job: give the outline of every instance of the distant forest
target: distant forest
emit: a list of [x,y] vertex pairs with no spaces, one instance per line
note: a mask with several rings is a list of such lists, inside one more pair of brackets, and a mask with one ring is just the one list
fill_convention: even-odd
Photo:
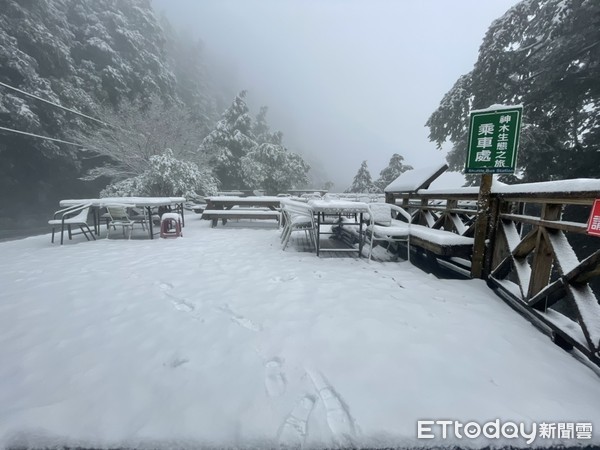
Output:
[[[0,178],[0,230],[21,227],[42,227],[62,198],[108,195],[179,195],[208,194],[219,189],[257,188],[273,193],[294,187],[306,187],[310,169],[301,156],[286,149],[282,133],[269,130],[266,106],[253,114],[246,105],[244,87],[223,85],[226,74],[218,73],[207,57],[202,43],[176,32],[165,18],[159,18],[148,0],[3,0],[0,15],[0,128]],[[508,183],[600,176],[600,2],[593,0],[523,0],[492,23],[484,38],[473,71],[459,78],[427,122],[431,140],[441,147],[447,141],[453,146],[447,158],[451,170],[463,170],[469,111],[499,103],[524,105],[518,174],[501,177]],[[372,181],[365,160],[349,190],[379,191],[396,175],[410,169],[396,153],[377,181]],[[50,105],[48,101],[81,113],[93,119]],[[175,173],[182,182],[174,184],[168,175]],[[46,141],[31,134],[56,139]],[[469,182],[475,184],[479,177],[469,177]]]
[[[518,158],[519,171],[514,175],[505,175],[499,178],[506,183],[544,181],[587,177],[600,178],[600,2],[596,0],[523,0],[491,24],[480,47],[479,56],[472,71],[459,78],[427,122],[431,140],[441,147],[444,142],[450,141],[453,147],[447,158],[451,170],[462,170],[465,164],[469,114],[470,110],[486,108],[494,104],[523,105],[523,121]],[[478,183],[479,176],[468,176],[470,184]]]
[[[19,227],[42,227],[61,198],[97,197],[102,189],[104,195],[165,195],[210,194],[218,189],[255,188],[274,191],[307,183],[308,166],[301,157],[286,150],[281,132],[271,132],[266,119],[267,107],[262,107],[253,118],[245,102],[245,92],[237,92],[238,87],[223,85],[222,80],[232,77],[218,72],[206,57],[202,43],[176,32],[164,17],[159,18],[148,0],[61,0],[43,1],[3,0],[0,19],[0,127],[20,132],[0,130],[0,229]],[[89,118],[55,106],[51,103],[79,112]],[[55,140],[42,139],[31,135],[47,137]]]

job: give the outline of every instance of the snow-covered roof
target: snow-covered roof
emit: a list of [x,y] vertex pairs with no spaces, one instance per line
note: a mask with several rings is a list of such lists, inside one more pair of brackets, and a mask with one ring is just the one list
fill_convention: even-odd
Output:
[[451,188],[431,189],[420,189],[417,193],[435,194],[446,195],[450,194],[459,195],[466,195],[473,194],[477,195],[479,192],[479,187],[459,187],[455,188]]
[[403,173],[388,185],[384,190],[386,192],[414,192],[420,189],[426,188],[448,168],[447,164],[442,163],[436,165],[410,170]]
[[581,178],[577,179],[562,180],[543,182],[508,185],[494,181],[491,192],[500,194],[513,193],[543,193],[589,191],[600,191],[600,179],[588,179]]
[[183,203],[186,199],[183,197],[104,197],[99,199],[69,199],[61,200],[58,204],[62,207],[83,204],[88,204],[100,207],[108,205],[124,205],[147,206],[156,206],[171,205],[177,203]]
[[488,112],[504,110],[510,109],[521,108],[524,106],[522,104],[514,105],[510,105],[494,104],[484,109],[472,110],[471,113],[477,113]]
[[247,203],[254,203],[258,201],[263,202],[280,202],[282,197],[272,196],[251,196],[247,197],[229,196],[212,196],[204,198],[208,201],[215,202],[234,202],[238,204]]
[[[591,192],[600,191],[600,179],[584,179],[584,178],[531,183],[526,183],[510,185],[503,183],[494,178],[491,189],[491,192],[495,194],[533,194],[567,192]],[[458,188],[430,189],[420,189],[419,193],[446,195],[451,194],[477,194],[479,191],[479,187],[460,187]]]

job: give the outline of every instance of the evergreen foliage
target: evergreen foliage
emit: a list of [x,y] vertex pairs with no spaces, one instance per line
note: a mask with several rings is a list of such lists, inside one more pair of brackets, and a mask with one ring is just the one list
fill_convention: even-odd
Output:
[[247,155],[242,158],[241,163],[243,173],[245,181],[250,187],[263,190],[268,194],[274,195],[284,192],[289,189],[305,185],[308,181],[307,175],[309,167],[298,154],[287,151],[287,149],[281,145],[267,143],[263,143],[254,147]]
[[225,189],[246,189],[250,187],[245,183],[240,160],[256,145],[252,131],[252,121],[248,107],[245,101],[246,91],[242,91],[236,97],[231,105],[224,113],[215,127],[201,143],[199,152],[206,155],[214,167],[215,173]]
[[388,166],[381,171],[379,179],[375,182],[376,186],[382,191],[393,181],[399,176],[403,173],[414,168],[410,165],[406,165],[403,163],[404,159],[400,154],[395,153],[392,156],[388,164]]
[[362,163],[358,171],[353,180],[352,185],[344,192],[351,193],[370,193],[381,192],[378,186],[373,183],[372,178],[367,166],[367,162],[365,159]]
[[[193,110],[190,114],[201,134],[195,145],[205,136],[216,115],[215,105],[220,94],[211,84],[200,47],[193,43],[186,44],[182,38],[166,35],[148,0],[59,0],[37,1],[2,0],[0,18],[0,81],[40,97],[95,117],[121,114],[105,112],[133,102],[144,107],[157,97],[171,114],[170,107],[181,106],[183,98]],[[105,179],[84,183],[78,180],[84,172],[98,164],[104,165],[108,159],[91,157],[89,152],[81,152],[78,147],[0,131],[0,201],[13,209],[18,204],[40,205],[55,209],[57,199],[70,197],[77,191],[84,197],[95,196]],[[50,137],[68,140],[81,130],[96,131],[99,125],[73,114],[0,86],[0,126]],[[139,173],[147,167],[139,167],[130,173]],[[167,146],[160,145],[157,151],[162,152]],[[176,153],[178,146],[171,145]]]
[[451,169],[462,170],[466,157],[469,110],[489,107],[493,104],[524,104],[524,114],[518,163],[523,172],[523,181],[537,181],[581,177],[597,177],[600,160],[600,43],[600,2],[593,0],[523,0],[494,22],[485,35],[474,70],[460,77],[425,124],[430,128],[430,139],[440,147],[448,139],[454,145],[447,158]]
[[281,132],[272,133],[266,119],[268,108],[264,105],[253,122],[245,100],[246,92],[242,91],[234,100],[232,104],[225,112],[213,131],[204,139],[199,149],[199,154],[205,155],[214,168],[215,174],[224,189],[261,189],[274,195],[291,188],[306,184],[309,167],[299,155],[288,151],[282,144],[283,136]]
[[189,199],[201,195],[209,195],[216,194],[217,188],[217,180],[213,178],[209,170],[201,169],[193,163],[179,160],[175,158],[171,149],[166,149],[162,154],[150,156],[148,168],[142,174],[111,184],[101,191],[101,197],[124,196],[164,196],[168,197],[181,196]]

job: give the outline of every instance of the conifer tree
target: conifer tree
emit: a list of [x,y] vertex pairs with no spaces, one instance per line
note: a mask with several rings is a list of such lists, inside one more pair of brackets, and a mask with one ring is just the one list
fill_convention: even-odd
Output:
[[427,121],[430,132],[429,138],[440,148],[447,139],[454,145],[447,157],[451,170],[462,170],[466,157],[469,112],[474,109],[486,108],[493,104],[523,104],[523,123],[517,163],[523,174],[523,181],[541,181],[554,179],[597,176],[600,159],[600,34],[600,2],[591,0],[522,0],[492,23],[484,38],[473,71],[459,78]]
[[214,168],[215,174],[225,189],[242,189],[250,187],[245,183],[241,163],[241,159],[253,148],[257,145],[252,130],[252,120],[250,116],[248,107],[245,101],[246,91],[241,91],[236,97],[231,105],[224,113],[212,132],[205,138],[199,148],[199,152],[209,158]]
[[387,167],[383,169],[380,173],[380,177],[375,183],[380,190],[384,190],[386,186],[387,186],[393,181],[400,175],[405,172],[414,168],[412,166],[403,164],[404,158],[399,154],[395,153],[392,156]]
[[351,193],[363,193],[378,192],[379,190],[377,186],[373,183],[372,178],[367,166],[367,162],[365,159],[362,163],[357,173],[354,178],[353,182],[350,188],[347,189],[346,192]]

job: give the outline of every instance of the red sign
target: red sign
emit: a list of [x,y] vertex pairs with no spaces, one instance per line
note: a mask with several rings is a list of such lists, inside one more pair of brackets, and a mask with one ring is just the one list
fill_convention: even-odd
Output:
[[589,235],[600,236],[600,199],[596,199],[593,205],[589,220],[588,221],[587,232]]

